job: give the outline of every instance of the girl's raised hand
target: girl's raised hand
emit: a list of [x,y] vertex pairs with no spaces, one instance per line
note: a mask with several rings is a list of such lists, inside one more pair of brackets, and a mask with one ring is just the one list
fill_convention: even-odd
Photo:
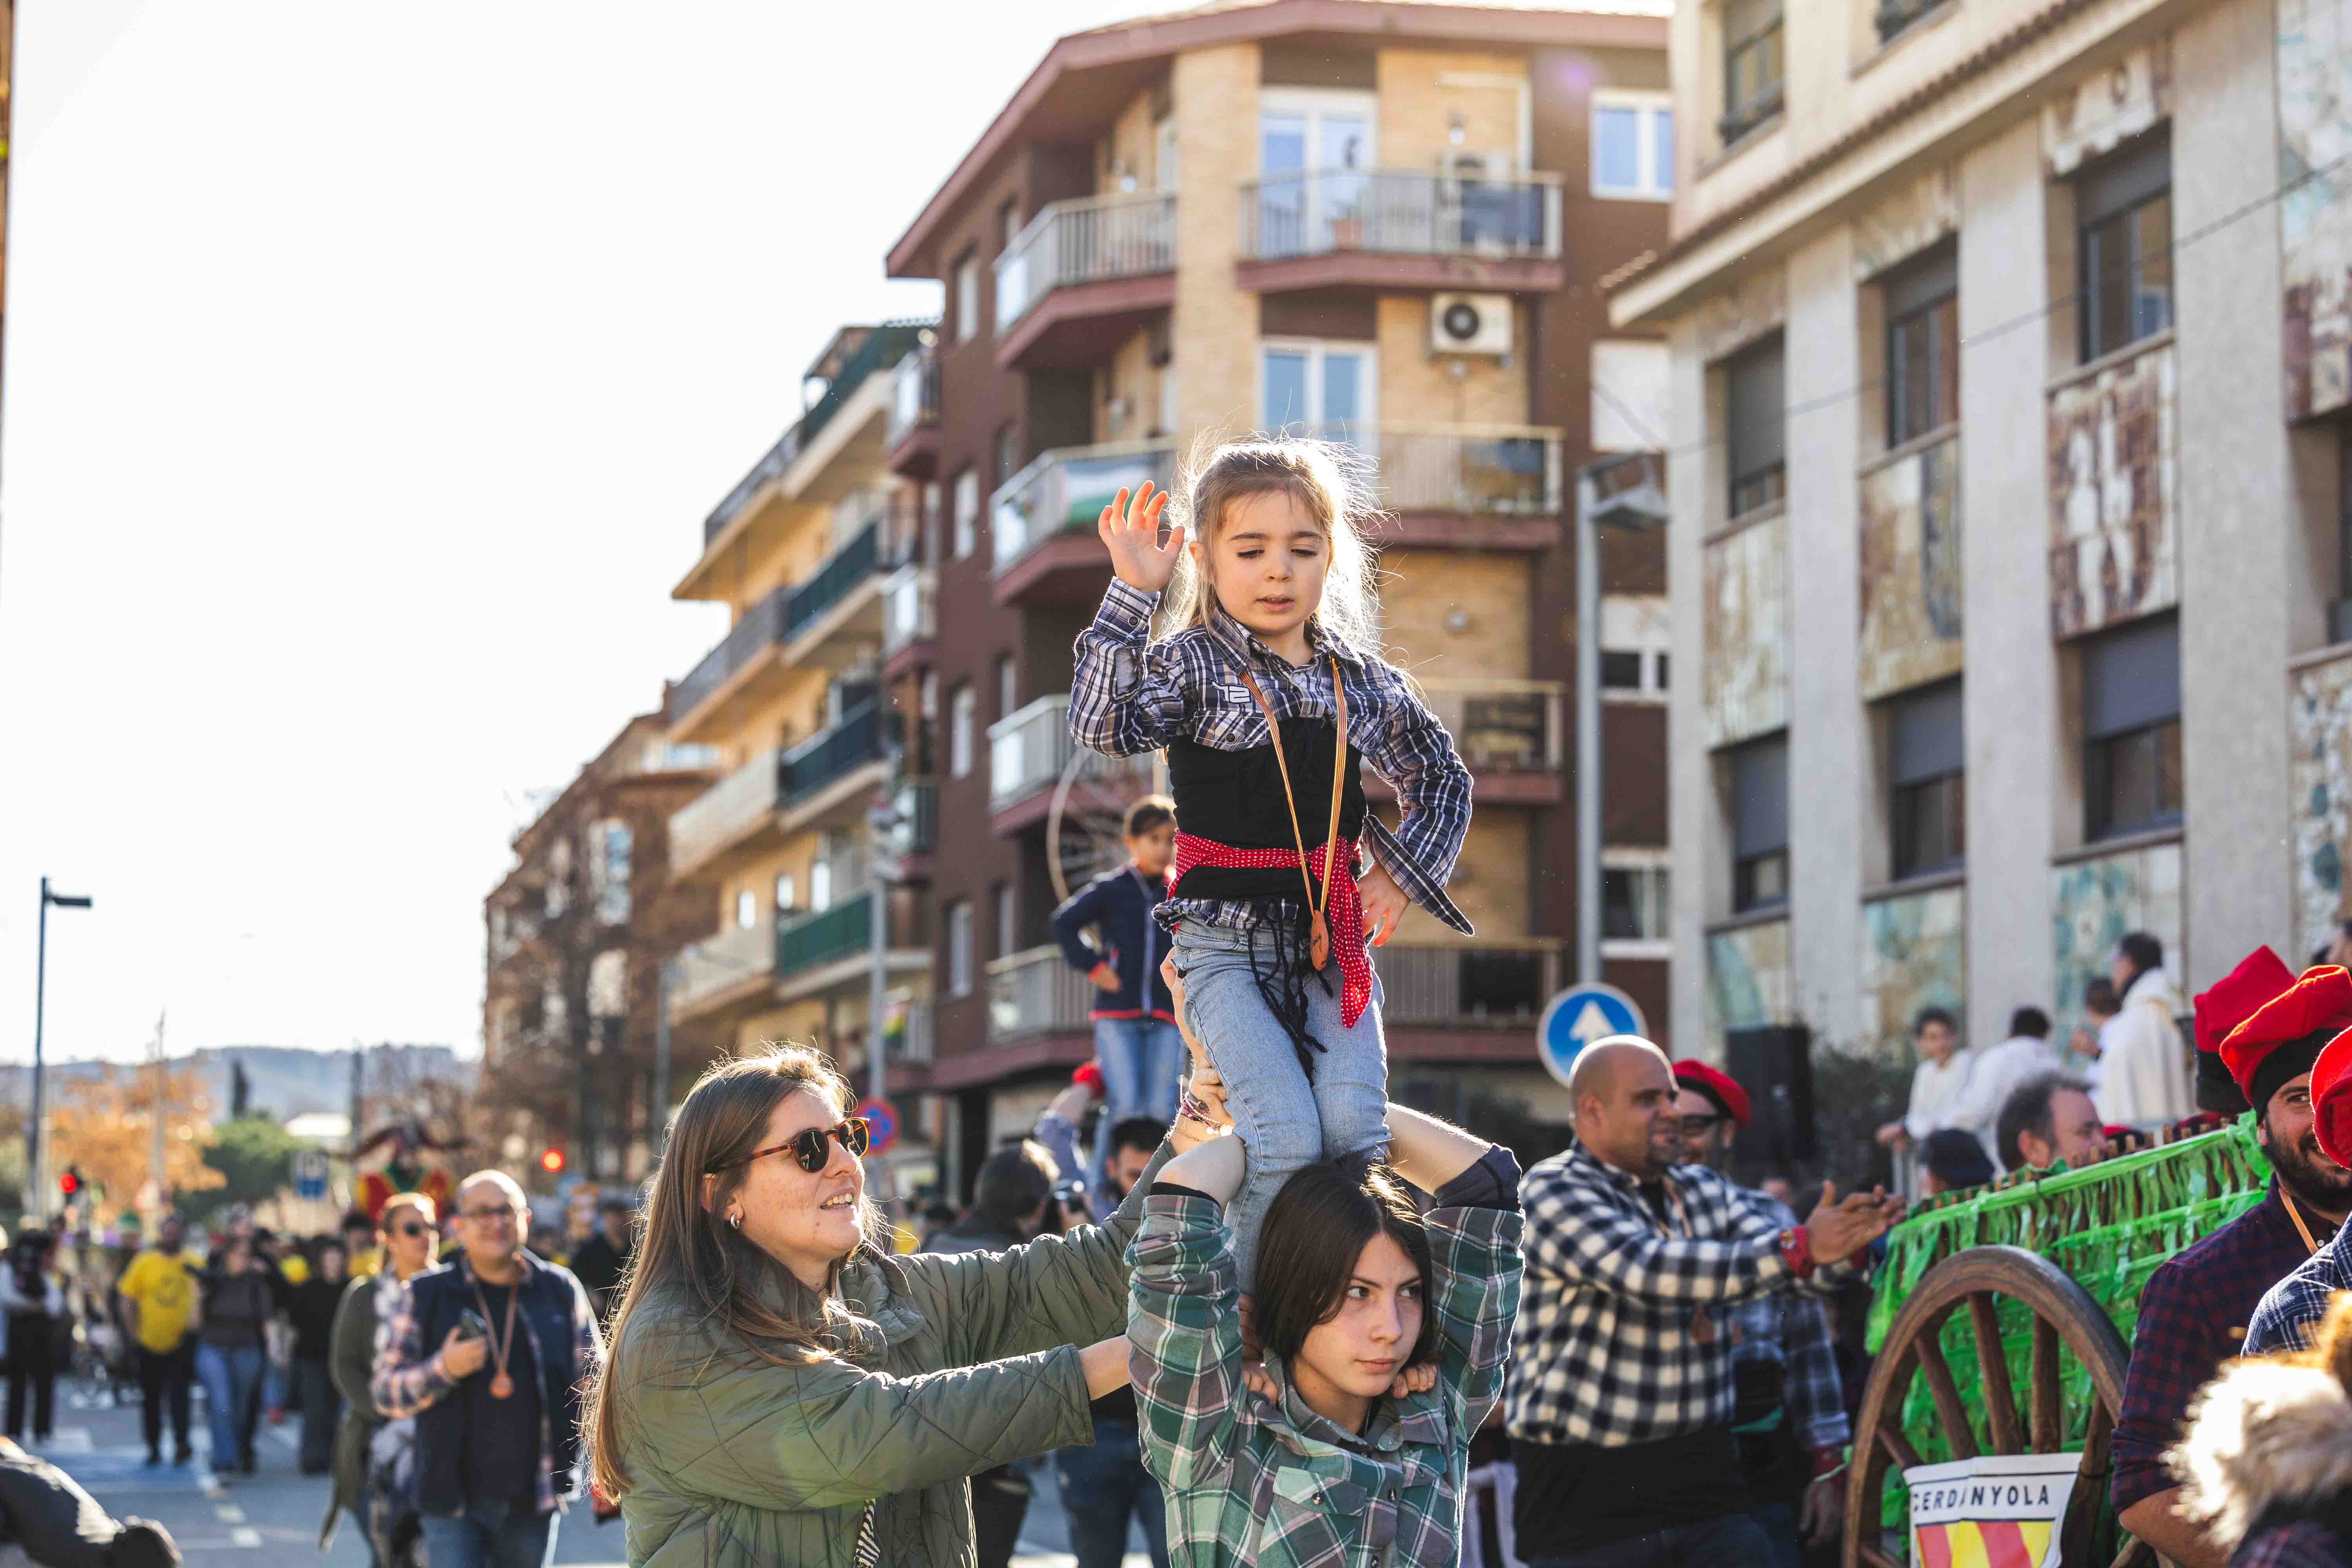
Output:
[[1159,521],[1169,496],[1165,490],[1159,491],[1147,480],[1131,494],[1122,486],[1098,520],[1098,534],[1109,552],[1117,578],[1141,592],[1158,594],[1169,584],[1183,545],[1182,525],[1171,526],[1166,544],[1159,542]]

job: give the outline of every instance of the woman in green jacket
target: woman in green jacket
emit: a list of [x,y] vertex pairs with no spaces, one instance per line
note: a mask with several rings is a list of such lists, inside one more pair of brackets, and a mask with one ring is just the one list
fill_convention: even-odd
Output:
[[334,1448],[332,1492],[320,1538],[321,1552],[331,1545],[341,1513],[348,1510],[358,1521],[373,1568],[384,1568],[383,1547],[371,1521],[368,1479],[370,1440],[384,1422],[374,1411],[370,1391],[380,1295],[432,1265],[437,1240],[435,1200],[421,1194],[399,1194],[387,1202],[378,1221],[377,1240],[382,1267],[377,1274],[352,1279],[338,1305],[330,1335],[330,1374],[344,1401]]
[[[790,1047],[712,1067],[680,1107],[646,1208],[646,1230],[612,1324],[608,1366],[585,1415],[598,1486],[622,1503],[631,1568],[859,1568],[867,1563],[971,1568],[975,1561],[968,1477],[1001,1463],[1092,1441],[1088,1401],[1127,1383],[1125,1251],[1138,1226],[1146,1179],[1111,1220],[1001,1253],[895,1256],[864,1185],[865,1124],[848,1117],[850,1087],[816,1052]],[[1183,1123],[1171,1136],[1183,1148],[1206,1129]]]

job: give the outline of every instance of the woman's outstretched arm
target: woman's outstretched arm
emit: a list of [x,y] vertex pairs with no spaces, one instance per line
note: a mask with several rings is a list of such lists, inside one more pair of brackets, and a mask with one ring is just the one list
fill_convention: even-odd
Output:
[[1397,1174],[1416,1188],[1433,1194],[1485,1158],[1495,1145],[1447,1123],[1393,1102],[1386,1108],[1391,1138],[1388,1163]]
[[1212,1139],[1168,1163],[1147,1204],[1144,1224],[1129,1255],[1132,1271],[1128,1336],[1145,1468],[1164,1487],[1181,1493],[1214,1481],[1231,1462],[1245,1390],[1238,1279],[1222,1207],[1240,1187],[1245,1162],[1237,1138]]

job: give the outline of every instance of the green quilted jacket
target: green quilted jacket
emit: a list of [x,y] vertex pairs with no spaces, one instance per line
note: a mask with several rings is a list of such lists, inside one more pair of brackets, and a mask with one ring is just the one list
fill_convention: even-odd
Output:
[[975,1562],[968,1477],[994,1465],[1093,1440],[1087,1394],[1076,1348],[1125,1331],[1127,1310],[1126,1249],[1139,1226],[1149,1174],[1110,1220],[1006,1252],[875,1258],[845,1272],[842,1296],[863,1322],[847,1358],[775,1367],[721,1337],[681,1295],[652,1295],[633,1311],[609,1360],[628,1486],[622,1501],[630,1568],[850,1568],[866,1505],[876,1500],[880,1561],[896,1568],[971,1568]]

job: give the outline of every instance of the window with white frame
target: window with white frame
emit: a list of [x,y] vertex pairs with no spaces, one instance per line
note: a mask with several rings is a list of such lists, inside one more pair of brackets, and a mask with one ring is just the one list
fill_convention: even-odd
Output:
[[759,911],[756,893],[748,888],[739,891],[736,900],[735,919],[739,929],[751,929],[758,923]]
[[1010,654],[998,657],[995,664],[997,689],[997,716],[1000,720],[1011,716],[1018,707],[1015,661]]
[[1599,681],[1604,700],[1664,702],[1667,694],[1672,626],[1665,595],[1612,595],[1605,596],[1601,608]]
[[955,687],[950,698],[950,773],[951,777],[960,779],[970,776],[974,763],[976,720],[976,692],[969,681]]
[[950,995],[961,996],[971,993],[974,984],[973,911],[970,900],[957,900],[950,903],[946,912],[947,967],[948,990]]
[[993,886],[995,955],[999,957],[1008,957],[1017,951],[1017,927],[1014,887],[1011,881],[1000,881]]
[[608,924],[626,923],[631,916],[631,865],[634,834],[626,822],[607,819],[597,826],[598,909],[600,921]]
[[1602,947],[1605,955],[1619,957],[1664,957],[1670,945],[1669,907],[1669,852],[1662,847],[1605,847],[1602,857]]
[[1315,254],[1362,246],[1366,221],[1378,218],[1370,177],[1377,142],[1377,94],[1358,89],[1284,87],[1261,89],[1259,121],[1260,165],[1255,218],[1257,253],[1262,256]]
[[1367,344],[1300,340],[1266,342],[1261,348],[1260,373],[1261,428],[1368,441],[1377,417],[1378,360],[1376,349]]
[[1673,195],[1674,140],[1671,98],[1665,93],[1603,90],[1595,92],[1591,101],[1591,191],[1594,196],[1665,201]]
[[967,254],[957,263],[954,275],[955,321],[956,342],[962,342],[977,337],[980,328],[980,259],[975,252]]
[[977,468],[968,468],[958,475],[954,482],[952,528],[953,556],[959,560],[970,556],[977,547],[977,525],[981,509],[980,477]]
[[796,889],[794,877],[789,872],[778,874],[774,880],[773,890],[774,907],[780,914],[790,912],[796,908]]

